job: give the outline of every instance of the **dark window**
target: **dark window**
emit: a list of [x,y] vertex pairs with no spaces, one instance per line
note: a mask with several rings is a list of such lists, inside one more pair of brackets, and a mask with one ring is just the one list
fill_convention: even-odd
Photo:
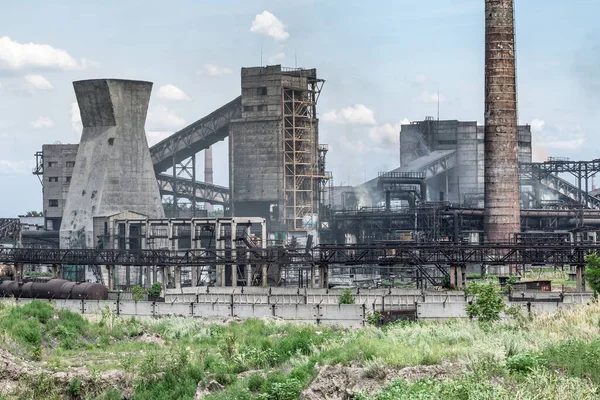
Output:
[[54,161],[49,161],[48,163],[48,167],[56,167],[58,166],[58,162]]
[[265,111],[265,106],[263,105],[258,105],[257,107],[257,111]]
[[49,207],[58,207],[58,200],[56,199],[49,199]]
[[69,176],[65,178],[65,180],[67,183],[71,182],[71,177]]
[[244,106],[243,109],[244,112],[250,112],[254,111],[254,107],[252,106]]
[[49,177],[48,180],[50,182],[58,182],[58,177]]
[[258,88],[257,89],[257,94],[261,96],[266,96],[267,94],[267,87],[260,87]]
[[441,145],[456,145],[457,143],[457,141],[455,140],[438,140],[438,144]]
[[67,161],[66,163],[66,167],[73,167],[75,166],[75,162],[73,161]]

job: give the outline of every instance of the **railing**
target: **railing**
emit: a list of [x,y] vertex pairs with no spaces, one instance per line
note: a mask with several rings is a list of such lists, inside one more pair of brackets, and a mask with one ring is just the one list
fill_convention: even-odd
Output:
[[426,177],[426,173],[422,172],[382,172],[378,173],[378,178],[388,178],[409,179],[425,179]]

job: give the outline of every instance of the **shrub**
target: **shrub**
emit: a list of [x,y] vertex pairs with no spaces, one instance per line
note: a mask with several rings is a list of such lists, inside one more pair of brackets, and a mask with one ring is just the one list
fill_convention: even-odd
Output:
[[138,301],[142,301],[144,298],[146,294],[146,293],[145,289],[144,289],[138,285],[137,285],[132,288],[132,299],[137,302]]
[[250,375],[248,379],[248,389],[253,392],[258,392],[265,381],[265,379],[261,373],[256,373],[251,375]]
[[371,312],[367,313],[366,318],[366,320],[367,324],[375,326],[380,326],[382,323],[383,319],[383,315],[376,311],[375,312]]
[[477,318],[480,322],[487,323],[498,321],[500,318],[500,312],[505,308],[504,300],[500,295],[495,285],[492,281],[482,282],[483,283],[473,282],[466,287],[465,293],[469,295],[475,295],[475,299],[466,306],[466,312],[469,318]]
[[536,356],[526,353],[521,353],[523,354],[518,354],[507,359],[506,364],[509,371],[519,373],[527,373],[532,371],[539,365],[538,359]]
[[148,290],[148,295],[155,297],[159,297],[161,293],[162,289],[162,287],[160,283],[158,282],[154,282]]
[[585,272],[585,278],[594,292],[594,295],[597,297],[600,292],[600,258],[597,254],[593,253],[585,257],[586,263],[587,261]]
[[355,304],[355,300],[352,294],[352,290],[348,288],[343,290],[341,295],[339,298],[339,304]]

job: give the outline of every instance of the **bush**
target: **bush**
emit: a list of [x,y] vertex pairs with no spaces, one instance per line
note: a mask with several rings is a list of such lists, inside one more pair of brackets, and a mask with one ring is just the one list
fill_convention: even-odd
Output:
[[366,320],[367,324],[375,326],[380,326],[382,323],[383,319],[383,315],[376,311],[375,312],[371,312],[367,313],[366,318]]
[[600,258],[597,254],[593,253],[585,256],[585,261],[587,262],[585,272],[585,278],[594,292],[594,295],[597,297],[600,292]]
[[148,290],[148,294],[149,296],[158,297],[160,296],[162,289],[162,287],[160,283],[158,282],[154,282]]
[[261,373],[256,373],[251,375],[250,375],[248,379],[248,389],[253,392],[258,392],[265,381],[265,379]]
[[526,353],[521,353],[523,354],[518,354],[507,359],[506,364],[509,371],[517,373],[527,373],[532,371],[538,366],[539,362],[537,357],[533,355]]
[[348,288],[343,290],[341,295],[339,298],[339,304],[355,304],[355,300],[352,294],[352,290]]
[[466,294],[471,295],[475,295],[475,299],[466,306],[466,312],[470,319],[477,318],[480,322],[489,323],[500,320],[500,312],[505,308],[504,299],[500,296],[495,284],[491,281],[481,282],[473,282],[468,285],[465,291]]
[[144,298],[146,294],[146,293],[145,289],[144,289],[138,285],[137,285],[132,288],[132,299],[137,302],[138,301],[142,301]]

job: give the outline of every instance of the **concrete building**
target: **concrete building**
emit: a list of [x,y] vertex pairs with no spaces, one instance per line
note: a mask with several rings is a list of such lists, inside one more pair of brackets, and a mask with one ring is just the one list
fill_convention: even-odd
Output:
[[[479,206],[483,206],[484,176],[485,163],[484,156],[484,126],[478,126],[476,121],[465,121],[449,120],[437,121],[430,117],[423,121],[413,122],[402,126],[400,136],[400,162],[401,168],[395,171],[408,171],[413,172],[420,171],[419,164],[426,164],[430,165],[438,160],[455,158],[443,168],[437,169],[440,173],[434,175],[427,179],[428,201],[448,201],[461,204],[481,199]],[[518,126],[518,137],[519,163],[530,163],[532,159],[531,130],[529,125]]]
[[111,215],[122,212],[129,211],[144,215],[149,218],[164,218],[164,212],[144,129],[145,122],[152,84],[147,82],[120,80],[90,80],[74,82],[74,87],[82,118],[83,130],[74,166],[68,195],[64,206],[63,219],[60,229],[60,248],[92,248],[97,246],[97,240],[93,232],[93,221],[95,217]]
[[46,144],[42,146],[42,152],[36,153],[37,163],[34,174],[38,175],[43,187],[43,204],[44,224],[46,229],[56,231],[60,229],[64,209],[74,169],[78,146],[78,144]]
[[242,68],[241,75],[242,97],[242,114],[240,119],[231,121],[229,135],[230,157],[230,185],[233,216],[265,217],[269,224],[269,231],[275,233],[276,239],[287,239],[287,233],[299,238],[316,229],[321,185],[325,178],[324,165],[325,148],[319,146],[318,121],[316,114],[316,104],[324,80],[318,79],[316,69],[287,69],[277,66]]

